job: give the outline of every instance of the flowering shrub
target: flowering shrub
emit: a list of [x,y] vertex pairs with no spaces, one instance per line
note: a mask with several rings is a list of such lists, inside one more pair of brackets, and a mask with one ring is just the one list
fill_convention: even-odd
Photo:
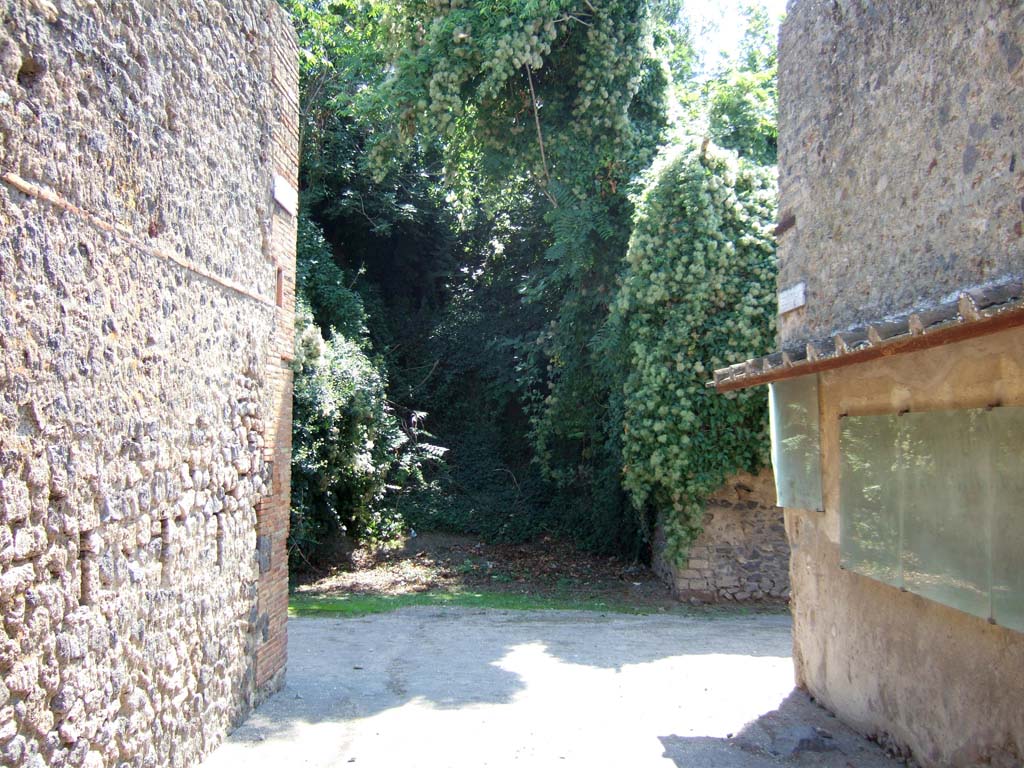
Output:
[[767,352],[773,346],[775,302],[775,183],[772,169],[748,164],[704,141],[704,146],[684,145],[665,151],[648,174],[648,182],[638,200],[633,233],[629,244],[626,274],[609,319],[618,335],[628,372],[623,390],[623,483],[637,508],[654,507],[667,533],[668,555],[680,558],[700,530],[705,500],[734,470],[755,470],[767,462],[767,418],[764,394],[756,390],[723,396],[705,387],[714,369]]

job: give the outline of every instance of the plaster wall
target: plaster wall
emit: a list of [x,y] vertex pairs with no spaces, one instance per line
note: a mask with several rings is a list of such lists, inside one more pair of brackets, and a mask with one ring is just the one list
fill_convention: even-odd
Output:
[[295,220],[273,197],[274,175],[296,185],[297,47],[286,15],[270,0],[151,2],[143,0],[14,0],[0,6],[0,672],[0,764],[7,766],[194,766],[283,674],[291,380],[287,362],[292,350]]
[[791,545],[792,606],[794,619],[794,654],[797,682],[848,723],[913,756],[923,766],[1021,765],[1024,747],[1024,634],[990,624],[986,621],[839,568],[839,416],[982,407],[993,404],[1024,406],[1024,329],[1015,329],[975,340],[820,374],[821,430],[824,514],[786,509],[786,526]]
[[782,345],[818,338],[886,315],[925,307],[957,291],[1024,272],[1024,30],[1024,5],[1006,0],[939,1],[933,0],[798,0],[790,3],[780,34],[779,65],[779,290],[806,283],[807,305],[779,318]]

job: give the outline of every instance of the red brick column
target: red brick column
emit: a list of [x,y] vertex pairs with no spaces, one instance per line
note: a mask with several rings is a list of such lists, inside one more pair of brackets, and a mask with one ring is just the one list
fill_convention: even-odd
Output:
[[292,407],[292,362],[294,346],[295,268],[297,224],[299,82],[297,41],[286,14],[271,3],[270,14],[272,48],[271,142],[273,176],[271,180],[273,201],[269,235],[269,255],[276,267],[276,295],[278,305],[274,340],[270,347],[267,367],[271,412],[266,428],[265,457],[272,467],[271,495],[263,498],[257,508],[257,533],[259,566],[256,665],[256,683],[261,695],[278,688],[282,682],[287,653],[288,558],[286,547],[289,523]]

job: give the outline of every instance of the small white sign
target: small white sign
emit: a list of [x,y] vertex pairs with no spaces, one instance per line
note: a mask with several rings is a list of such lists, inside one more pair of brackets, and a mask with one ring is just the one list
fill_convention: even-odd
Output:
[[782,315],[804,306],[806,302],[805,282],[800,282],[778,293],[778,314]]
[[298,191],[284,178],[275,172],[273,180],[273,193],[275,201],[284,209],[293,216],[297,215],[298,199]]

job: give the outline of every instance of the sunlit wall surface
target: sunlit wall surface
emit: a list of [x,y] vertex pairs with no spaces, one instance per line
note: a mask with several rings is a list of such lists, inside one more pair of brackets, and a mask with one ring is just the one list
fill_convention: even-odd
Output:
[[846,568],[1019,631],[1024,629],[1024,407],[998,408],[842,418],[840,439],[841,475],[840,483],[841,561]]
[[778,506],[810,510],[823,510],[822,500],[818,389],[817,374],[770,384],[770,408],[772,455]]

